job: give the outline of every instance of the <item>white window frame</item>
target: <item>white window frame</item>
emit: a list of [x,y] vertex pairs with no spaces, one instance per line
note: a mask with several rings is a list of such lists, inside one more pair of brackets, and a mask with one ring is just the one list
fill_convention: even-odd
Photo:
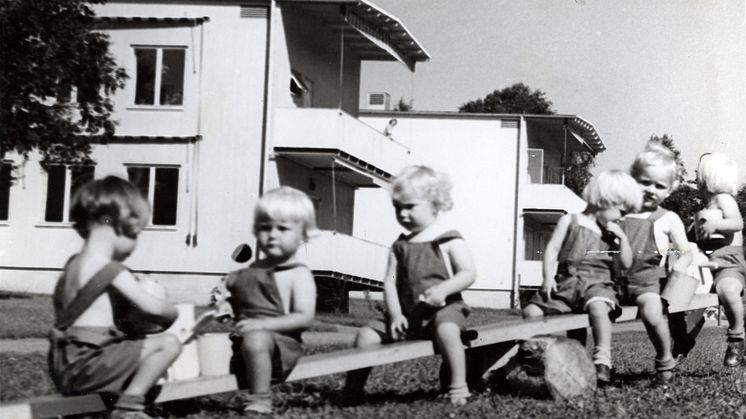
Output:
[[[158,230],[175,230],[179,224],[179,208],[178,201],[181,194],[180,188],[181,184],[181,175],[182,171],[180,165],[156,164],[149,164],[129,163],[124,165],[126,170],[132,168],[145,169],[149,169],[148,184],[148,195],[146,199],[151,208],[149,219],[145,229]],[[156,170],[160,168],[177,169],[178,175],[178,181],[176,186],[177,200],[177,204],[175,208],[174,224],[159,224],[157,225],[153,224],[153,219],[155,210],[154,206],[155,202],[155,192]]]
[[[62,221],[46,221],[46,209],[47,199],[49,192],[48,188],[49,182],[49,171],[43,168],[41,169],[44,175],[44,179],[45,185],[43,189],[43,194],[41,198],[42,205],[41,206],[42,211],[40,216],[41,220],[41,224],[66,226],[73,225],[69,218],[70,214],[70,209],[72,197],[72,165],[62,163],[56,164],[49,164],[49,166],[63,166],[65,169],[65,192],[63,196]],[[95,165],[85,166],[86,167],[94,167],[93,179],[95,179]]]
[[[186,99],[187,69],[188,62],[187,57],[188,47],[184,46],[148,45],[131,45],[133,65],[134,73],[133,81],[130,88],[130,107],[135,108],[160,109],[183,110]],[[177,105],[171,104],[160,104],[160,93],[162,76],[163,54],[164,50],[184,50],[184,73],[182,83],[182,103]],[[156,51],[156,63],[154,79],[154,97],[153,104],[136,104],[137,82],[137,58],[136,49],[152,49]]]

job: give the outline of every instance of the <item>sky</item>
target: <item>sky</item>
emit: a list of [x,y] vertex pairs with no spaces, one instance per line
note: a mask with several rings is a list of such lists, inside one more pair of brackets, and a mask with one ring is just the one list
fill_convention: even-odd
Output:
[[729,153],[738,163],[742,179],[746,182],[746,3],[741,0],[486,0],[372,0],[375,4],[399,18],[431,56],[430,62],[418,63],[413,74],[400,63],[365,62],[362,69],[361,102],[371,91],[391,93],[393,103],[401,98],[412,101],[416,111],[455,111],[464,103],[519,82],[544,92],[557,113],[577,114],[594,124],[608,149],[596,158],[595,171],[617,168],[626,169],[651,135],[671,135],[681,152],[689,177],[693,177],[699,156],[705,152],[719,151]]

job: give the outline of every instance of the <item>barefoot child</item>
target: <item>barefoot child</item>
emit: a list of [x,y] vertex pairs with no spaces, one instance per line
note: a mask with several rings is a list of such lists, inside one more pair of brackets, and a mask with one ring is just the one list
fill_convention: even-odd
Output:
[[678,165],[673,152],[658,141],[650,141],[643,152],[637,155],[629,171],[641,188],[643,195],[642,206],[640,212],[628,214],[619,222],[630,243],[634,258],[632,265],[629,269],[622,270],[617,281],[620,292],[619,298],[622,303],[633,303],[638,306],[648,335],[656,351],[655,365],[656,375],[653,385],[657,387],[670,385],[676,363],[672,353],[671,340],[668,324],[663,315],[663,307],[660,295],[661,289],[661,282],[666,280],[667,274],[664,255],[674,252],[680,255],[673,264],[672,276],[684,274],[692,259],[684,226],[678,215],[673,212],[664,209],[659,206],[677,186]]
[[73,198],[71,216],[75,229],[85,241],[80,252],[69,259],[55,288],[53,299],[57,321],[50,335],[49,368],[51,378],[60,392],[66,395],[93,393],[106,393],[118,395],[111,418],[148,418],[143,412],[146,395],[180,353],[181,347],[176,336],[169,334],[148,337],[126,336],[118,327],[136,307],[145,321],[154,323],[164,330],[177,318],[177,311],[174,306],[149,294],[127,268],[119,263],[129,256],[136,246],[138,233],[149,220],[149,206],[134,185],[120,178],[111,176],[84,184]]
[[301,332],[309,326],[315,314],[316,292],[314,279],[310,270],[300,262],[297,253],[300,246],[317,231],[313,204],[304,193],[289,187],[281,187],[267,192],[257,202],[254,215],[254,233],[263,256],[249,267],[230,273],[225,280],[225,286],[230,294],[228,298],[236,321],[232,332],[233,352],[230,369],[238,377],[239,385],[249,391],[244,411],[248,413],[271,414],[273,409],[270,390],[272,379],[284,379],[292,370],[302,353]]
[[[361,328],[356,337],[356,347],[364,347],[409,338],[434,339],[443,355],[448,385],[446,397],[453,405],[464,405],[470,395],[467,385],[465,354],[461,338],[465,320],[470,310],[462,300],[461,294],[475,279],[475,269],[468,247],[458,232],[447,228],[438,222],[438,214],[451,208],[450,183],[444,175],[424,166],[412,166],[405,169],[392,183],[392,198],[397,220],[410,233],[401,235],[394,243],[389,254],[388,264],[384,280],[384,292],[386,308],[386,322]],[[370,369],[351,371],[347,377],[345,397],[350,399],[361,394]]]
[[581,213],[564,215],[560,218],[545,251],[543,263],[544,278],[542,288],[529,302],[524,311],[525,318],[535,318],[550,314],[563,314],[573,312],[588,312],[594,339],[593,360],[596,367],[598,384],[604,385],[611,381],[611,320],[619,315],[621,311],[616,298],[611,273],[613,259],[618,258],[622,266],[629,267],[632,262],[632,255],[626,235],[615,222],[625,213],[639,210],[642,198],[638,185],[632,177],[622,171],[607,171],[594,176],[583,192],[583,197],[589,206]]
[[721,211],[723,217],[702,220],[696,224],[698,245],[708,255],[713,267],[713,287],[724,309],[729,325],[727,332],[727,347],[723,364],[728,367],[734,367],[744,363],[744,310],[742,296],[746,279],[746,265],[742,244],[743,219],[735,199],[738,183],[738,173],[736,163],[724,153],[713,153],[702,156],[697,171],[697,183],[700,195],[705,203],[705,209]]

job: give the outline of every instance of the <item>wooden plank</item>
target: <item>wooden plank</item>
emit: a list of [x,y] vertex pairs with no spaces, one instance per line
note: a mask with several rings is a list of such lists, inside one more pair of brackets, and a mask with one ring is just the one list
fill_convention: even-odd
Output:
[[6,419],[15,418],[48,418],[94,412],[99,412],[107,410],[107,407],[99,394],[90,394],[89,395],[66,397],[58,395],[50,395],[22,400],[6,405],[0,405],[0,418]]
[[204,376],[192,379],[169,382],[163,385],[160,393],[156,399],[156,403],[171,401],[195,397],[205,395],[222,393],[237,390],[238,388],[236,377],[232,375],[225,375],[221,376]]

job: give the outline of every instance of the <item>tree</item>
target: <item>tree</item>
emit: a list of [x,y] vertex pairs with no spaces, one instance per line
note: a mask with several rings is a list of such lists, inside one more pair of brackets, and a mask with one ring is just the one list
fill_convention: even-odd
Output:
[[34,148],[41,152],[43,162],[56,161],[80,163],[89,161],[90,145],[85,136],[99,135],[106,139],[113,136],[115,124],[111,117],[113,107],[109,96],[122,87],[127,76],[124,70],[118,67],[108,51],[109,40],[107,35],[94,31],[94,14],[88,5],[102,3],[104,0],[49,0],[39,1],[17,0],[0,0],[0,159],[10,152],[16,152],[26,158]]
[[689,225],[693,221],[695,213],[704,208],[704,204],[701,199],[698,191],[693,181],[681,183],[661,204],[661,206],[677,214],[681,219],[685,225]]
[[483,99],[478,99],[467,102],[459,107],[459,112],[470,113],[509,113],[532,114],[552,114],[556,113],[551,109],[552,102],[547,99],[545,93],[538,89],[533,91],[526,85],[522,83],[517,83],[509,87],[500,90],[496,90],[489,94]]
[[595,156],[590,152],[585,151],[581,152],[572,152],[565,160],[563,166],[564,178],[565,176],[564,184],[579,196],[581,196],[583,190],[590,180],[592,176],[590,169],[595,166]]

